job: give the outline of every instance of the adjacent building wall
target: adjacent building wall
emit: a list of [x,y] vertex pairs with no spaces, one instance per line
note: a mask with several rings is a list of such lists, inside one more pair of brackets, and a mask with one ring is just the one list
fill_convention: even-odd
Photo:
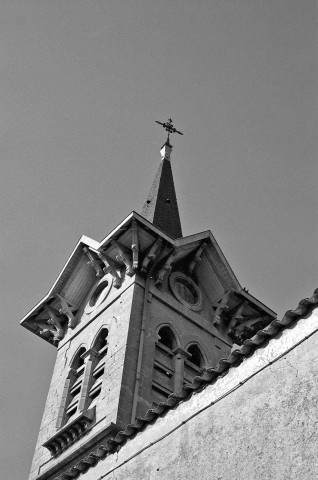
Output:
[[300,320],[293,326],[269,341],[268,345],[260,348],[250,357],[245,359],[240,366],[230,369],[226,375],[182,403],[126,442],[118,452],[111,454],[80,476],[80,480],[100,480],[104,479],[121,480],[150,480],[182,479],[249,480],[288,480],[292,479],[313,480],[318,478],[317,446],[318,442],[318,332],[318,308],[309,318]]

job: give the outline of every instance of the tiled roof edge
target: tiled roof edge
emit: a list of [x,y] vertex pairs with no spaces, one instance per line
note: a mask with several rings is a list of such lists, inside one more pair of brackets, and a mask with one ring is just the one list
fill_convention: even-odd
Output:
[[150,423],[188,397],[194,392],[202,389],[205,385],[210,384],[217,380],[219,376],[224,376],[231,367],[237,366],[241,363],[243,359],[252,354],[269,340],[274,337],[283,330],[289,327],[294,323],[303,318],[310,316],[314,308],[318,307],[318,287],[311,297],[302,299],[295,310],[288,310],[285,314],[282,320],[274,320],[264,329],[257,332],[255,336],[250,339],[244,341],[241,347],[235,350],[225,359],[221,359],[217,364],[215,368],[206,368],[201,376],[195,377],[192,384],[184,386],[179,393],[172,393],[165,402],[160,403],[155,409],[150,409],[143,418],[137,418],[133,424],[129,424],[124,431],[118,432],[115,437],[110,438],[96,450],[92,452],[69,470],[71,476],[68,476],[68,470],[54,479],[57,480],[65,480],[68,478],[73,477],[76,470],[80,473],[85,465],[86,468],[95,464],[113,451],[121,444],[144,428]]

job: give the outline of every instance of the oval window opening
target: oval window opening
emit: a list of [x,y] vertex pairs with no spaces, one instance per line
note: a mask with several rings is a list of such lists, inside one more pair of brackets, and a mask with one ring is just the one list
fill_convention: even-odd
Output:
[[202,294],[200,290],[193,280],[184,274],[180,272],[175,272],[170,275],[169,280],[170,286],[173,293],[179,302],[186,306],[190,309],[196,311],[201,309],[203,303]]
[[185,279],[178,276],[175,280],[175,286],[176,290],[181,297],[187,302],[191,304],[196,304],[198,301],[198,294],[194,287]]
[[104,280],[104,281],[100,283],[93,293],[91,297],[89,302],[89,306],[91,307],[95,306],[98,301],[100,298],[104,290],[108,285],[108,281],[106,280]]

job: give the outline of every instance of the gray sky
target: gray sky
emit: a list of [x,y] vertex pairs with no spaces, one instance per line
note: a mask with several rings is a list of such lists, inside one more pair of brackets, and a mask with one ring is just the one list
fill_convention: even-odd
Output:
[[54,362],[55,349],[17,324],[19,320],[47,292],[59,273],[81,234],[100,240],[133,210],[140,211],[159,163],[159,150],[166,137],[154,120],[166,121],[170,116],[184,135],[173,138],[173,169],[184,235],[211,229],[241,284],[281,316],[316,289],[317,253],[317,31],[317,2],[313,0],[61,0],[0,0],[0,131],[1,187],[0,191],[1,239],[0,259],[2,292],[1,377],[1,470],[7,480],[25,480],[28,474]]

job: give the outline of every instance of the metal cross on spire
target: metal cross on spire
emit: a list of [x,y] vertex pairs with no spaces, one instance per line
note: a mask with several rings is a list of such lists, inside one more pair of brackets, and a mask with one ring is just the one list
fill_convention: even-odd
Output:
[[177,133],[181,135],[183,135],[183,133],[179,131],[173,126],[172,119],[170,118],[169,117],[168,122],[164,123],[157,121],[155,122],[161,125],[168,133],[168,142],[169,140],[170,133]]

